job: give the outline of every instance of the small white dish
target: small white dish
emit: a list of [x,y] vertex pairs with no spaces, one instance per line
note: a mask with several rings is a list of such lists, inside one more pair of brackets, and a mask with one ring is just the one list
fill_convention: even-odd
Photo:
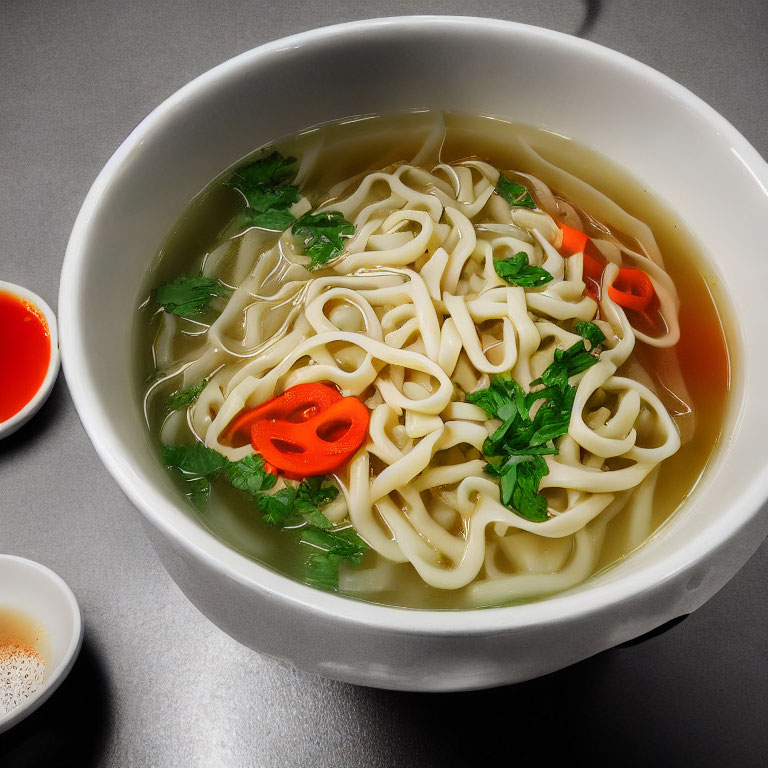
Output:
[[13,433],[38,412],[49,396],[58,375],[60,364],[57,321],[54,312],[43,299],[31,291],[21,286],[8,282],[0,280],[0,293],[8,293],[36,307],[44,315],[49,331],[51,347],[51,352],[46,375],[37,391],[30,401],[19,411],[5,421],[0,421],[0,439]]
[[81,646],[83,631],[82,619],[77,601],[71,590],[59,575],[48,568],[36,562],[12,555],[0,555],[0,608],[20,613],[44,630],[46,665],[43,683],[24,703],[4,714],[0,713],[0,733],[14,726],[33,712],[46,701],[66,677],[73,665]]

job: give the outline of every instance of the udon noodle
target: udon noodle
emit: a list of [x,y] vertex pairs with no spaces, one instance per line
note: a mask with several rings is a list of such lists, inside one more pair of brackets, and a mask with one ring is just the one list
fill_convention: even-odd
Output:
[[[165,445],[196,439],[233,463],[253,454],[253,446],[232,441],[229,427],[238,416],[300,383],[321,382],[363,402],[371,417],[366,441],[334,476],[341,494],[321,511],[334,527],[352,526],[371,550],[359,568],[341,567],[339,590],[372,596],[393,589],[392,579],[405,568],[436,590],[462,590],[464,606],[488,605],[535,597],[570,588],[588,578],[599,566],[608,524],[621,515],[624,552],[646,540],[656,525],[654,501],[659,468],[695,431],[695,413],[674,352],[680,334],[678,294],[651,229],[587,182],[548,162],[519,137],[510,136],[521,164],[503,173],[530,193],[536,206],[512,206],[498,191],[500,169],[477,156],[446,162],[440,155],[445,126],[438,118],[415,156],[336,182],[320,199],[303,194],[322,160],[322,148],[309,146],[301,155],[293,184],[301,191],[291,215],[336,211],[355,227],[339,255],[312,270],[302,243],[289,228],[281,233],[253,227],[226,238],[205,254],[199,273],[231,288],[231,295],[211,302],[219,312],[210,322],[159,312],[153,346],[157,375],[147,393],[148,403],[157,392],[204,385],[193,404],[164,415],[158,434]],[[585,347],[597,361],[568,379],[575,392],[567,432],[550,445],[538,490],[546,500],[546,520],[527,519],[502,501],[498,477],[488,474],[484,446],[503,422],[469,400],[498,377],[510,375],[526,394],[545,388],[539,379],[561,353],[584,341],[577,324],[594,322],[606,340]],[[651,318],[614,302],[608,289],[624,266],[644,271],[658,299]],[[586,233],[604,262],[598,301],[587,293],[584,250],[564,256],[561,223]],[[522,287],[500,278],[494,263],[521,254],[552,277],[542,287]],[[646,367],[649,355],[663,358],[674,389],[659,387],[658,375]],[[281,476],[273,490],[296,483]],[[639,344],[649,351],[644,357],[632,354]],[[531,419],[543,401],[531,406]]]

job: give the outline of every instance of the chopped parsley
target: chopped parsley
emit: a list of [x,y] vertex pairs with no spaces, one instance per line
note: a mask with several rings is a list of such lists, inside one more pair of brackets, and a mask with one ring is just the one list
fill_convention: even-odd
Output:
[[291,206],[299,200],[301,196],[298,188],[290,184],[297,172],[298,162],[294,157],[285,158],[276,150],[254,162],[235,170],[226,182],[228,186],[240,192],[248,204],[248,208],[238,214],[228,228],[227,232],[238,232],[251,227],[257,227],[269,230],[282,231],[290,227],[296,220],[290,210]]
[[233,186],[238,186],[247,195],[249,190],[276,186],[290,182],[295,178],[298,168],[298,160],[293,157],[286,158],[276,151],[272,151],[271,153],[247,165],[240,167],[233,172],[229,183]]
[[306,254],[310,257],[310,269],[318,268],[335,258],[342,253],[345,240],[349,239],[354,233],[354,225],[347,221],[339,211],[328,211],[316,214],[308,213],[297,220],[292,229],[293,234],[302,239]]
[[590,343],[590,351],[594,350],[599,345],[606,339],[605,335],[598,325],[593,322],[577,322],[575,328],[576,332]]
[[165,464],[176,468],[185,475],[194,475],[206,478],[212,478],[219,474],[231,463],[223,455],[199,442],[189,445],[162,445],[162,457]]
[[217,297],[228,297],[232,291],[213,278],[182,276],[161,285],[155,291],[155,301],[167,312],[184,317],[191,317],[204,313],[209,307],[210,301]]
[[178,410],[189,407],[196,401],[208,382],[208,378],[202,380],[199,384],[191,386],[176,392],[169,397],[167,406],[170,411]]
[[302,530],[301,541],[317,550],[309,555],[307,562],[307,577],[309,582],[316,587],[332,591],[338,589],[338,576],[339,566],[344,562],[353,566],[359,565],[368,546],[351,527],[329,530],[309,525]]
[[272,488],[277,480],[276,475],[266,472],[263,458],[257,454],[251,454],[236,462],[230,462],[225,470],[225,477],[231,485],[239,490],[254,494]]
[[511,285],[527,288],[538,288],[542,287],[552,280],[554,276],[541,267],[531,266],[526,253],[521,251],[506,259],[498,259],[494,261],[494,268],[498,276]]
[[546,388],[558,388],[565,390],[571,377],[589,368],[596,362],[597,358],[586,350],[584,341],[579,341],[566,350],[556,349],[554,355],[554,360],[543,373],[540,377],[532,382],[532,386],[541,384]]
[[198,442],[192,445],[163,445],[162,450],[163,461],[166,465],[177,469],[188,484],[188,496],[198,506],[204,504],[210,494],[210,481],[220,476],[235,488],[249,495],[265,524],[278,527],[293,535],[298,543],[313,547],[306,561],[306,580],[311,584],[332,591],[338,589],[338,571],[341,564],[358,565],[368,547],[350,526],[335,526],[323,513],[321,508],[334,500],[340,491],[323,477],[310,477],[296,486],[288,486],[270,494],[278,478],[266,471],[263,458],[256,453],[232,463],[216,451]]
[[300,543],[309,545],[315,549],[307,558],[305,575],[308,582],[317,587],[331,591],[338,589],[338,575],[340,564],[345,563],[352,566],[358,566],[368,546],[356,533],[351,526],[335,526],[323,513],[321,508],[338,497],[338,489],[334,484],[324,483],[322,477],[311,477],[294,487],[287,487],[273,494],[259,493],[255,498],[256,505],[262,514],[262,521],[269,525],[277,526],[290,530],[298,531]]
[[294,235],[301,239],[306,253],[310,259],[309,269],[316,269],[342,254],[345,240],[354,235],[354,226],[337,211],[318,213],[307,213],[297,219],[291,211],[291,207],[302,198],[299,189],[291,184],[297,173],[298,161],[293,157],[285,158],[277,150],[258,160],[235,170],[225,184],[240,192],[249,206],[237,215],[224,231],[224,236],[230,236],[252,227],[281,232],[291,228]]
[[[526,394],[518,383],[508,374],[493,377],[488,388],[469,394],[466,401],[481,407],[492,418],[500,419],[502,423],[486,440],[483,446],[483,453],[487,461],[485,472],[499,480],[501,502],[523,517],[536,523],[547,520],[547,499],[538,491],[541,480],[549,471],[543,456],[558,454],[555,441],[567,433],[577,388],[569,384],[570,377],[585,370],[597,362],[598,357],[586,351],[583,340],[566,350],[557,349],[552,363],[532,385],[542,387]],[[585,331],[596,339],[593,328]],[[532,416],[535,405],[543,400]]]
[[499,175],[495,191],[506,201],[513,207],[523,207],[531,209],[536,209],[536,204],[527,188],[509,179],[502,174]]
[[228,228],[233,234],[252,227],[257,227],[262,229],[281,232],[289,228],[296,220],[292,213],[288,210],[270,209],[266,211],[262,212],[252,208],[247,208],[239,214],[238,214]]

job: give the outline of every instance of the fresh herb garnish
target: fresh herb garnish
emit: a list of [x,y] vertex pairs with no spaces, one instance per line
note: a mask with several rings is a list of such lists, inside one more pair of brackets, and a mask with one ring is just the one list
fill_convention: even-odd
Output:
[[184,317],[192,317],[206,311],[212,299],[218,297],[227,297],[231,295],[231,291],[214,278],[182,276],[170,282],[161,284],[155,291],[155,301],[169,313]]
[[[308,478],[299,485],[296,493],[295,504],[297,511],[301,513],[308,522],[323,528],[328,527],[329,522],[318,509],[336,499],[338,495],[338,488],[331,483],[323,484],[324,478],[317,476]],[[321,521],[318,514],[323,518]]]
[[310,258],[309,269],[317,269],[343,252],[344,241],[354,234],[354,226],[337,211],[331,211],[315,214],[307,213],[297,219],[289,209],[302,198],[299,189],[289,183],[296,177],[298,161],[293,157],[286,158],[274,151],[267,156],[234,171],[226,184],[240,192],[248,203],[248,208],[238,214],[225,230],[225,237],[253,227],[276,231],[283,231],[291,227],[293,234],[302,239],[305,252]]
[[496,192],[513,207],[523,207],[531,209],[536,209],[536,204],[531,195],[526,187],[511,180],[500,174],[496,187]]
[[258,190],[268,187],[273,187],[291,182],[295,178],[298,168],[298,160],[293,157],[285,157],[273,149],[271,153],[247,165],[237,168],[232,174],[229,181],[230,185],[237,187],[247,196],[251,190]]
[[339,566],[344,562],[353,566],[359,565],[368,546],[351,527],[332,530],[324,530],[310,525],[302,529],[301,541],[319,550],[310,554],[307,563],[307,581],[317,587],[328,590],[338,590],[338,576]]
[[253,495],[259,492],[270,489],[275,485],[277,478],[274,474],[268,473],[265,469],[263,458],[257,454],[251,454],[236,462],[230,462],[225,471],[226,478],[233,487]]
[[287,486],[273,493],[266,492],[274,487],[278,477],[266,471],[263,458],[256,453],[232,463],[216,451],[200,443],[189,445],[162,446],[162,455],[165,465],[178,469],[188,484],[188,496],[198,506],[204,504],[210,492],[210,481],[221,476],[235,488],[249,495],[265,524],[282,528],[288,533],[294,532],[298,542],[310,545],[315,549],[306,560],[306,578],[309,583],[328,590],[338,589],[338,567],[344,562],[354,566],[359,564],[367,546],[351,527],[334,525],[320,509],[338,497],[339,489],[323,477],[310,477],[296,486]]
[[306,577],[309,584],[331,591],[338,589],[338,570],[343,561],[353,566],[359,565],[367,546],[351,527],[337,527],[323,514],[321,507],[333,501],[338,496],[338,488],[331,484],[323,484],[323,477],[312,477],[300,483],[297,488],[287,487],[273,494],[260,493],[255,497],[256,505],[262,513],[262,520],[267,524],[299,531],[299,540],[321,551],[311,553],[306,562]]
[[494,261],[494,268],[498,276],[510,284],[526,288],[540,288],[552,280],[554,276],[541,267],[531,266],[526,253],[521,251],[511,257],[504,259],[498,259]]
[[527,419],[527,409],[525,409],[525,395],[519,384],[508,374],[503,374],[492,377],[489,387],[467,395],[467,401],[484,409],[491,418],[499,418],[506,420],[518,411],[524,412]]
[[297,220],[291,232],[302,239],[306,254],[310,257],[309,269],[315,269],[322,266],[342,253],[345,240],[350,238],[354,233],[354,225],[347,221],[339,211],[328,211],[316,214],[308,213]]
[[[488,462],[484,471],[499,479],[501,502],[523,517],[536,523],[547,520],[547,500],[538,490],[541,480],[549,471],[543,456],[558,454],[555,441],[567,433],[577,387],[569,385],[569,378],[596,363],[598,358],[586,351],[583,340],[566,350],[556,349],[553,362],[532,385],[542,387],[526,394],[518,383],[508,374],[493,377],[488,388],[469,394],[466,400],[484,409],[490,417],[502,420],[502,424],[487,438],[483,446],[483,452]],[[585,330],[597,339],[592,329]]]
[[256,491],[273,487],[277,478],[265,471],[263,459],[258,455],[248,456],[236,462],[232,462],[213,449],[206,446],[202,443],[198,442],[191,445],[162,445],[162,458],[166,466],[176,468],[188,482],[194,485],[194,496],[189,494],[195,504],[199,506],[207,500],[210,488],[210,481],[223,473],[229,482],[236,488],[252,493]]
[[597,346],[603,342],[606,338],[603,332],[597,324],[593,322],[577,322],[575,328],[576,332],[590,343],[590,351],[594,350]]
[[207,377],[199,383],[178,391],[169,397],[167,406],[169,411],[172,411],[187,408],[195,402],[204,389],[208,382]]
[[210,480],[220,474],[230,462],[219,453],[198,442],[188,446],[182,445],[162,445],[162,459],[167,466],[177,468],[188,483],[188,489],[187,494],[196,506],[202,506],[207,499],[210,489]]
[[538,455],[511,456],[499,465],[489,462],[486,468],[487,473],[499,477],[501,501],[526,519],[535,522],[544,522],[548,519],[546,498],[538,492],[540,481],[549,471],[543,456]]
[[287,487],[273,494],[258,494],[254,500],[262,514],[262,519],[265,523],[282,527],[293,526],[306,522],[321,528],[332,525],[320,511],[320,507],[335,499],[338,494],[338,488],[332,484],[323,484],[324,477],[312,477],[300,483],[297,487]]
[[288,210],[281,210],[271,209],[265,212],[260,212],[251,208],[247,208],[239,214],[238,214],[228,228],[228,231],[235,233],[251,227],[256,227],[267,230],[274,231],[283,231],[289,228],[296,220],[292,213]]
[[286,487],[272,494],[260,493],[253,498],[258,509],[262,514],[262,521],[266,524],[281,527],[297,525],[301,521],[301,517],[297,512],[294,505],[296,490],[291,487]]
[[183,474],[209,478],[216,476],[221,472],[231,463],[223,455],[199,442],[189,445],[162,445],[162,457],[165,464],[170,467],[178,468]]
[[540,377],[532,382],[532,386],[541,384],[546,388],[557,387],[564,390],[568,385],[568,380],[573,376],[589,368],[597,361],[596,357],[586,350],[584,341],[579,341],[566,350],[556,349],[554,355],[554,360],[543,373]]
[[248,203],[248,208],[237,215],[226,231],[233,233],[252,227],[256,227],[277,231],[282,231],[290,227],[296,220],[290,210],[291,206],[299,200],[301,196],[298,188],[289,184],[296,175],[298,161],[294,157],[285,158],[275,150],[265,157],[235,170],[227,181],[227,185],[239,191]]

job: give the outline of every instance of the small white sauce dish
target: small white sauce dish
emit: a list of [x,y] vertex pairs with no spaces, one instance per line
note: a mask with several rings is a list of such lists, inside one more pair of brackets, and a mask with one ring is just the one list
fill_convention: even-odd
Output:
[[49,330],[51,349],[47,372],[40,386],[35,394],[24,407],[8,419],[0,422],[0,440],[16,432],[25,423],[34,416],[46,401],[52,390],[60,369],[60,358],[58,338],[58,330],[56,316],[50,307],[41,297],[29,290],[16,284],[0,280],[0,293],[10,294],[32,305],[42,313],[45,319]]
[[46,648],[46,667],[42,685],[20,705],[4,714],[0,713],[0,734],[21,721],[43,704],[58,687],[70,671],[81,647],[83,628],[78,602],[71,590],[61,577],[47,567],[33,561],[12,555],[0,555],[0,609],[18,612],[43,630]]

